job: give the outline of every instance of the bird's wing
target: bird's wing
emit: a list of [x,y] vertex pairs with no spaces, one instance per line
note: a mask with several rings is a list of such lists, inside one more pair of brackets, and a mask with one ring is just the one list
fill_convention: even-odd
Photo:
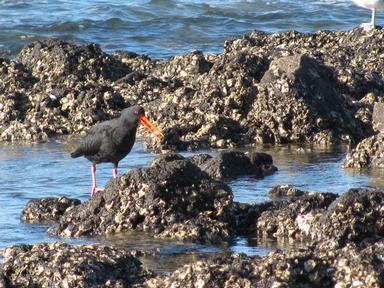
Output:
[[103,144],[103,139],[107,138],[109,136],[107,136],[110,132],[111,127],[106,121],[105,123],[101,123],[92,127],[89,131],[87,136],[83,139],[75,151],[71,153],[72,158],[73,157],[86,156],[91,156],[96,154],[99,153],[100,149]]

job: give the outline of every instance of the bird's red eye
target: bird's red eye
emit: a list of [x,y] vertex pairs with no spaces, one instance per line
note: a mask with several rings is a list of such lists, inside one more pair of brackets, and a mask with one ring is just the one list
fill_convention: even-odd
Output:
[[138,109],[134,109],[132,113],[137,116],[139,114],[139,110]]

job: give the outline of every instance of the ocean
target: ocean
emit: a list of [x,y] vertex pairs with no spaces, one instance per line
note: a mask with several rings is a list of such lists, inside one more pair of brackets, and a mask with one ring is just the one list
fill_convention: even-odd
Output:
[[[152,58],[166,58],[193,50],[200,50],[206,53],[219,53],[222,49],[225,40],[258,30],[273,33],[291,30],[303,32],[314,32],[320,30],[348,30],[370,20],[370,11],[354,5],[352,1],[324,1],[294,0],[268,1],[264,0],[192,1],[161,0],[139,1],[92,1],[88,0],[72,1],[30,0],[26,1],[14,0],[0,1],[0,51],[13,58],[26,43],[39,39],[55,37],[76,43],[85,43],[94,42],[100,44],[103,50],[110,52],[117,50],[125,50],[147,55]],[[378,13],[378,25],[382,24],[384,13]]]

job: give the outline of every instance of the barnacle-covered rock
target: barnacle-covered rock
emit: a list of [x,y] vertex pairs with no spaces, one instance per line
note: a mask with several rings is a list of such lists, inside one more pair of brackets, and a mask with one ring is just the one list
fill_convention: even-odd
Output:
[[[21,64],[10,60],[0,58],[0,132],[1,136],[0,139],[6,141],[17,138],[19,133],[17,123],[13,128],[13,124],[23,120],[27,111],[30,106],[29,100],[25,92],[32,87],[37,80],[31,75],[30,71]],[[7,132],[7,129],[16,130],[15,136],[10,135],[11,133]]]
[[[191,142],[201,147],[231,147],[254,143],[301,142],[315,142],[319,143],[342,142],[355,143],[361,139],[372,134],[371,116],[374,104],[362,100],[372,95],[376,98],[383,93],[381,64],[373,65],[371,60],[381,56],[376,44],[383,42],[382,31],[376,30],[370,35],[362,34],[359,28],[350,31],[340,32],[318,32],[314,34],[304,34],[292,32],[271,35],[260,32],[254,32],[244,37],[226,42],[223,54],[206,59],[214,65],[206,73],[168,73],[171,79],[180,79],[184,86],[175,93],[164,95],[155,105],[148,105],[149,113],[158,120],[158,124],[177,130],[180,140],[177,145],[169,145],[183,150]],[[184,58],[180,56],[180,61],[171,61],[163,66],[172,71],[184,71],[181,64]],[[169,110],[179,112],[169,114]],[[185,60],[192,55],[187,53]]]
[[74,89],[69,91],[64,97],[60,99],[61,107],[61,113],[67,115],[67,120],[72,128],[71,132],[77,133],[81,132],[99,122],[104,120],[119,116],[119,111],[128,106],[128,104],[123,98],[120,93],[117,92],[108,85],[102,85],[95,83],[91,83],[84,85],[80,85]]
[[289,185],[279,185],[274,187],[268,192],[269,196],[274,198],[281,197],[289,197],[302,196],[305,192],[300,190],[293,186]]
[[72,199],[65,197],[61,197],[59,198],[51,198],[33,199],[28,202],[26,206],[23,210],[21,214],[21,219],[28,223],[44,223],[51,222],[59,220],[60,216],[64,214],[66,211],[71,209],[77,205],[81,203],[78,199]]
[[[295,54],[295,55],[274,59],[270,64],[269,70],[265,73],[258,86],[258,95],[252,106],[248,115],[248,120],[255,125],[248,125],[249,130],[248,135],[258,142],[286,143],[293,142],[319,142],[323,143],[336,142],[348,139],[361,139],[364,135],[360,122],[354,117],[354,113],[348,108],[348,104],[338,90],[338,85],[333,76],[333,71],[313,58],[303,54]],[[325,133],[327,137],[320,136]]]
[[373,128],[378,131],[384,133],[384,103],[375,102],[374,107],[372,119],[373,123]]
[[327,264],[328,268],[328,271],[332,273],[334,287],[351,287],[355,286],[360,287],[383,287],[384,283],[382,275],[384,271],[383,264],[384,248],[384,244],[382,240],[374,243],[371,243],[361,248],[353,243],[349,243],[342,247],[338,246],[335,242],[326,240],[313,247],[309,248],[314,250],[317,260]]
[[133,103],[140,105],[160,99],[164,95],[166,95],[174,92],[177,88],[181,87],[179,83],[170,81],[166,82],[156,77],[148,75],[138,71],[134,71],[119,79],[113,83],[113,88],[120,93],[124,99],[128,102]]
[[191,161],[175,154],[168,157],[163,156],[159,159],[155,159],[149,168],[134,170],[110,181],[105,190],[92,199],[75,207],[63,215],[56,226],[50,228],[49,232],[62,236],[75,236],[107,234],[129,230],[148,231],[158,237],[168,237],[199,242],[220,242],[228,240],[234,234],[233,223],[233,217],[231,210],[233,197],[231,190],[226,184],[214,180]]
[[112,56],[120,61],[132,69],[133,72],[140,72],[146,74],[152,74],[156,73],[154,71],[163,66],[163,61],[152,59],[147,55],[141,55],[134,52],[126,51],[116,51],[112,53]]
[[14,92],[18,90],[28,89],[32,87],[35,82],[36,84],[37,79],[33,77],[30,71],[22,64],[17,62],[2,58],[0,58],[0,73],[1,77],[0,84],[0,93],[3,94],[11,92]]
[[332,203],[318,221],[312,237],[316,239],[332,239],[341,245],[352,243],[361,244],[368,241],[373,241],[384,238],[384,195],[383,191],[379,191],[366,189],[352,189],[342,195]]
[[259,237],[274,238],[286,237],[294,239],[307,238],[311,235],[313,227],[317,222],[327,208],[337,197],[337,195],[330,193],[323,193],[309,192],[301,196],[278,202],[275,202],[273,206],[260,214],[260,216],[254,219],[254,227],[250,226],[250,230],[254,229]]
[[175,56],[168,60],[162,68],[160,76],[165,79],[180,78],[182,79],[187,78],[192,78],[202,74],[206,73],[210,70],[213,65],[210,61],[209,62],[201,51],[194,51],[181,56]]
[[285,251],[274,251],[263,257],[254,256],[250,257],[240,254],[231,254],[212,260],[203,260],[180,268],[169,275],[162,275],[149,279],[142,286],[147,288],[162,287],[182,288],[209,287],[299,287],[374,287],[378,288],[383,286],[383,255],[384,251],[382,242],[378,242],[364,249],[360,249],[353,245],[349,245],[339,250],[334,247],[327,245],[310,247]]
[[254,275],[254,267],[260,262],[260,257],[248,257],[242,254],[225,255],[224,257],[209,261],[202,261],[179,268],[170,275],[159,276],[155,278],[150,279],[144,283],[143,287],[149,288],[162,287],[166,288],[169,287],[183,287],[187,288],[204,287],[257,287],[253,285],[255,284],[257,275]]
[[5,249],[3,257],[2,271],[5,279],[6,287],[132,287],[134,284],[142,282],[152,273],[141,267],[140,261],[127,250],[108,247],[104,246],[88,245],[74,246],[58,242],[54,242],[56,243],[12,246]]
[[[238,146],[243,140],[240,122],[249,108],[256,96],[257,92],[254,85],[261,77],[266,68],[266,63],[264,59],[255,54],[244,53],[237,55],[221,55],[210,60],[213,64],[210,69],[203,69],[204,73],[196,72],[197,67],[190,70],[195,72],[178,72],[166,74],[173,80],[182,80],[183,86],[170,95],[165,95],[155,103],[145,106],[150,115],[156,118],[161,127],[177,129],[180,139],[180,149],[191,146],[184,143],[193,143],[201,147],[211,146],[220,148]],[[184,58],[175,58],[166,64],[167,71],[183,71],[183,66],[178,67]],[[185,55],[186,60],[190,57],[202,57],[192,54]],[[169,148],[165,142],[165,148]]]
[[384,133],[380,133],[363,140],[349,153],[347,154],[345,162],[343,163],[343,167],[348,168],[356,168],[373,167],[384,168]]
[[83,47],[70,44],[57,40],[45,40],[34,42],[25,48],[20,54],[18,58],[22,63],[1,59],[0,72],[3,76],[0,85],[0,125],[0,138],[4,141],[45,141],[50,137],[83,132],[95,123],[118,116],[120,110],[130,105],[123,97],[111,87],[111,81],[123,76],[130,71],[123,63],[104,53],[96,45]]
[[52,39],[47,39],[33,42],[25,46],[21,52],[17,55],[17,60],[31,69],[34,76],[42,81],[49,82],[61,82],[93,80],[99,82],[103,80],[116,80],[122,77],[132,71],[129,67],[117,59],[103,52],[98,45],[92,44],[81,46],[70,44],[62,40]]
[[[223,53],[216,55],[204,55],[197,51],[174,57],[168,60],[153,60],[146,56],[128,52],[117,52],[112,55],[105,54],[96,44],[78,46],[59,40],[48,39],[31,43],[21,51],[15,62],[7,60],[1,64],[12,73],[5,72],[6,93],[0,93],[0,120],[7,124],[0,127],[1,141],[25,140],[30,141],[44,140],[58,135],[83,133],[91,124],[117,116],[120,110],[130,104],[140,104],[145,108],[152,121],[171,135],[161,143],[149,143],[148,148],[158,150],[194,150],[207,147],[230,148],[259,143],[316,142],[320,143],[341,142],[355,143],[373,134],[372,123],[373,102],[381,102],[384,94],[383,75],[384,68],[380,57],[382,53],[380,49],[384,44],[383,30],[377,29],[365,34],[359,28],[348,31],[338,32],[321,31],[313,34],[293,32],[270,34],[255,31],[248,35],[225,42]],[[103,87],[102,100],[94,91],[96,86]],[[117,105],[106,105],[104,98],[111,99]],[[81,118],[82,111],[86,111],[86,117]],[[143,130],[139,130],[139,135],[145,135]]]

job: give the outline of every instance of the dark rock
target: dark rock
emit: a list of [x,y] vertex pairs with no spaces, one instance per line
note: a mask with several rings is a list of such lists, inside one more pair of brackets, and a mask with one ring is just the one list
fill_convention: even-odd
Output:
[[37,81],[37,79],[33,77],[31,73],[25,66],[20,63],[15,62],[4,58],[0,58],[0,73],[1,77],[0,84],[0,93],[2,94],[8,92],[13,92],[16,90],[28,89],[32,87]]
[[250,205],[250,204],[234,202],[233,208],[236,219],[236,230],[238,234],[243,235],[257,235],[257,231],[256,222],[262,213],[274,207],[274,202],[267,202]]
[[62,236],[75,236],[107,234],[128,230],[150,231],[155,237],[167,237],[200,242],[218,242],[227,241],[233,234],[233,216],[231,212],[232,200],[232,193],[229,187],[224,183],[212,180],[209,176],[191,161],[177,154],[161,156],[153,161],[148,169],[137,169],[110,181],[105,190],[89,201],[77,206],[66,213],[60,219],[58,225],[50,228],[49,232]]
[[[165,149],[173,151],[177,150],[181,148],[185,148],[181,140],[180,139],[180,132],[175,128],[168,128],[163,131],[164,133],[164,137],[162,140],[162,149]],[[185,150],[187,149],[182,149]]]
[[166,276],[161,276],[151,279],[144,283],[143,287],[183,287],[187,288],[204,287],[255,287],[253,282],[257,276],[253,274],[254,268],[260,261],[260,257],[250,257],[240,254],[235,254],[210,261],[200,261],[194,264],[187,265],[178,269],[170,275]]
[[382,103],[376,102],[374,106],[373,115],[373,125],[374,129],[380,132],[384,132],[384,103]]
[[206,172],[213,178],[219,179],[239,176],[244,175],[252,175],[260,177],[271,174],[278,169],[273,165],[273,161],[271,156],[265,153],[254,152],[247,154],[241,152],[237,152],[233,151],[231,152],[225,152],[221,153],[214,158],[210,158],[200,164],[201,169]]
[[[323,65],[316,60],[304,54],[298,54],[290,56],[279,58],[272,61],[269,69],[260,81],[258,95],[249,114],[248,119],[260,127],[264,127],[262,134],[255,132],[250,126],[249,136],[265,142],[282,143],[311,141],[321,143],[326,143],[351,139],[362,139],[364,135],[361,125],[347,105],[348,104],[338,90],[337,82],[333,78],[333,70]],[[269,135],[267,139],[263,134]]]
[[126,84],[133,85],[147,77],[146,76],[144,73],[138,71],[134,71],[119,79],[116,82],[115,80],[115,84]]
[[[159,102],[163,112],[154,109],[150,113],[157,116],[160,124],[166,127],[183,127],[180,131],[180,145],[185,141],[195,141],[198,145],[216,147],[234,147],[254,143],[312,142],[321,143],[341,142],[356,143],[364,137],[372,135],[372,125],[370,121],[373,105],[360,102],[367,95],[379,95],[384,93],[382,70],[369,62],[380,57],[379,45],[382,41],[382,32],[376,31],[368,37],[356,29],[351,31],[339,32],[320,32],[313,34],[305,34],[291,32],[272,35],[259,32],[226,42],[223,55],[211,56],[208,60],[214,64],[208,73],[183,78],[184,84],[191,88],[187,94],[183,86],[177,93],[163,96]],[[178,115],[169,116],[168,108],[177,107]],[[279,63],[282,73],[274,75],[273,69]],[[361,57],[360,51],[372,55],[377,58]],[[174,62],[175,70],[180,70]]]
[[343,167],[348,168],[360,168],[373,167],[384,168],[384,132],[376,135],[372,136],[361,141],[351,152],[347,154],[345,162],[343,163]]
[[195,155],[189,158],[191,161],[201,168],[208,160],[212,159],[212,156],[208,154],[197,154],[199,155]]
[[381,191],[377,191],[365,189],[352,189],[342,195],[332,203],[318,221],[315,232],[313,235],[315,239],[332,239],[340,245],[344,245],[352,242],[358,245],[364,243],[364,241],[373,241],[384,237],[384,193]]
[[268,193],[270,197],[293,197],[302,196],[305,192],[298,189],[292,186],[288,185],[280,185],[273,187]]
[[150,166],[160,166],[165,165],[169,162],[180,160],[185,160],[186,158],[180,154],[173,152],[171,152],[167,153],[161,154],[151,161]]
[[204,213],[197,216],[198,217],[191,218],[181,223],[175,223],[168,226],[158,235],[155,235],[155,237],[160,238],[170,238],[178,240],[193,242],[210,243],[219,244],[230,241],[234,236],[233,225],[233,221],[221,221],[217,220],[212,217],[211,213]]
[[132,287],[134,284],[142,282],[152,274],[141,267],[140,261],[127,250],[93,245],[72,246],[64,243],[57,243],[13,246],[6,248],[4,252],[4,259],[2,267],[5,278],[9,283],[9,287]]
[[23,48],[17,57],[17,60],[33,70],[33,75],[41,80],[48,81],[80,81],[88,79],[92,79],[99,82],[101,79],[116,80],[131,72],[130,68],[118,60],[102,52],[99,46],[95,44],[91,44],[83,46],[77,46],[61,40],[51,39],[33,42]]
[[47,223],[55,221],[58,221],[60,217],[67,211],[68,211],[82,202],[76,199],[72,199],[65,197],[61,197],[59,198],[53,198],[33,199],[28,202],[26,206],[23,210],[21,214],[21,219],[28,223]]

